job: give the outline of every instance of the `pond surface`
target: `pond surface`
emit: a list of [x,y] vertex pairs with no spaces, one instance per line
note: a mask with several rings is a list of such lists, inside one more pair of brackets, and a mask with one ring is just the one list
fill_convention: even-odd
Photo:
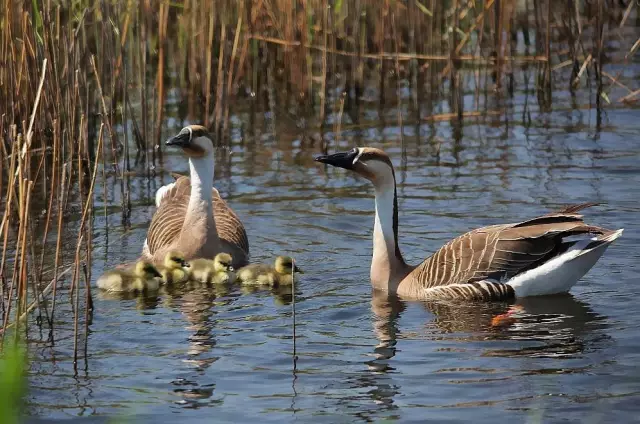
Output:
[[[375,116],[364,124],[345,126],[338,142],[335,134],[325,133],[330,152],[364,144],[383,148],[393,157],[399,185],[400,240],[406,259],[414,265],[456,235],[479,226],[524,220],[570,203],[592,201],[605,203],[585,211],[587,221],[610,228],[625,228],[625,233],[568,295],[525,299],[510,303],[472,304],[405,302],[372,292],[368,279],[373,219],[373,193],[369,183],[339,169],[327,168],[312,161],[322,148],[300,135],[293,122],[265,120],[251,136],[234,132],[231,150],[218,150],[215,184],[244,222],[250,238],[252,262],[270,261],[281,252],[293,255],[304,271],[295,296],[298,363],[293,367],[292,309],[290,292],[246,291],[237,286],[206,290],[177,290],[149,298],[118,299],[95,293],[95,311],[86,343],[87,357],[79,359],[77,375],[73,369],[73,322],[68,299],[57,305],[55,345],[34,326],[30,333],[32,360],[30,374],[29,412],[35,421],[90,416],[101,422],[112,416],[127,417],[133,422],[244,422],[251,418],[266,422],[449,421],[470,422],[631,421],[640,410],[640,205],[640,108],[610,107],[596,130],[596,110],[566,109],[547,114],[534,113],[522,123],[524,98],[516,98],[512,109],[500,117],[465,121],[460,128],[448,122],[405,126],[402,144],[399,127],[393,118],[382,124]],[[130,229],[121,226],[119,183],[109,179],[105,220],[102,186],[97,196],[92,272],[94,281],[105,269],[138,257],[152,215],[154,190],[172,180],[167,171],[187,172],[186,158],[168,149],[154,179],[148,181],[141,166],[131,178],[132,213]],[[169,119],[167,137],[184,124]],[[516,312],[506,321],[493,318],[510,310]]]

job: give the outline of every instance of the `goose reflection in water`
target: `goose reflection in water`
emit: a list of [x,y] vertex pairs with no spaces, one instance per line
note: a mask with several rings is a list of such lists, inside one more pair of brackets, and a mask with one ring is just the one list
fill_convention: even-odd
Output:
[[[606,317],[597,314],[586,303],[568,295],[541,297],[521,299],[514,303],[500,302],[489,303],[435,302],[404,302],[383,292],[373,291],[371,306],[373,314],[373,330],[378,342],[373,349],[372,360],[365,362],[370,375],[366,378],[358,378],[370,388],[375,387],[368,392],[376,402],[392,407],[394,396],[403,392],[392,375],[401,371],[394,368],[394,361],[399,368],[404,365],[402,357],[395,357],[402,349],[402,340],[422,340],[440,342],[444,339],[461,344],[460,349],[451,349],[451,355],[457,355],[470,349],[478,349],[481,356],[488,357],[523,358],[546,358],[571,357],[580,354],[584,351],[602,348],[609,338],[600,331],[606,327]],[[422,327],[422,332],[403,331],[401,317],[406,310],[417,303],[434,317]],[[546,367],[549,363],[532,363],[524,373],[542,374],[556,371]],[[563,372],[582,372],[580,368],[569,370],[565,362]],[[505,341],[512,344],[513,348],[505,348]],[[509,318],[502,320],[495,319],[502,316]],[[387,399],[379,399],[387,394]],[[517,368],[523,366],[519,361]]]
[[495,340],[504,340],[518,342],[540,342],[539,346],[518,346],[513,349],[489,349],[483,354],[489,356],[547,356],[569,355],[579,353],[590,343],[603,340],[601,333],[594,336],[592,331],[605,328],[605,317],[594,312],[587,303],[576,299],[571,294],[539,297],[522,298],[514,303],[500,302],[487,303],[482,301],[477,303],[445,301],[433,301],[411,302],[420,304],[433,315],[433,320],[425,324],[423,334],[401,332],[398,322],[407,305],[396,297],[389,296],[385,293],[373,290],[371,305],[374,316],[373,329],[379,342],[374,349],[375,360],[368,363],[374,371],[383,371],[390,368],[387,361],[395,356],[398,335],[402,333],[401,339],[441,339],[443,335],[449,335],[448,339],[463,342]]

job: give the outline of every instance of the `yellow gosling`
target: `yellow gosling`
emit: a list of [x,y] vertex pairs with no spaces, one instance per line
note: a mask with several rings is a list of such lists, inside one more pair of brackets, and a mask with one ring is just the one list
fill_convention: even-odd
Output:
[[244,284],[248,284],[267,285],[276,287],[280,285],[291,285],[293,281],[293,272],[303,273],[303,271],[295,265],[293,259],[288,256],[278,256],[273,267],[269,265],[261,264],[254,264],[248,265],[238,270],[237,275],[239,280]]
[[185,282],[189,280],[189,271],[184,268],[190,268],[190,263],[186,261],[184,257],[180,252],[174,251],[170,251],[165,256],[163,265],[158,267],[163,280],[166,284],[177,284]]
[[109,271],[102,275],[97,281],[98,288],[110,292],[140,292],[157,291],[160,285],[159,279],[161,275],[153,265],[145,261],[138,261],[133,269],[117,269]]
[[197,281],[203,283],[223,284],[233,282],[235,281],[236,277],[232,263],[232,255],[225,253],[220,253],[212,260],[202,258],[191,261],[190,276],[191,280]]

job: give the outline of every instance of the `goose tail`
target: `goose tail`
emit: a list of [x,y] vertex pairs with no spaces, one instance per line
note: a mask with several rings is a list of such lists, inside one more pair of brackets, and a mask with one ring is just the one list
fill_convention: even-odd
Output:
[[597,236],[590,238],[565,243],[566,250],[556,256],[534,268],[515,276],[506,282],[514,289],[516,297],[521,297],[567,293],[577,282],[582,277],[592,268],[611,244],[622,235],[623,229],[605,231]]

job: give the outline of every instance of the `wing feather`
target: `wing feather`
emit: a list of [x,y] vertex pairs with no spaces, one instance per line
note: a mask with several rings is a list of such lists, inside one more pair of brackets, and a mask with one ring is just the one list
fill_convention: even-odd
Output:
[[[175,183],[163,193],[159,206],[151,221],[147,236],[147,253],[151,256],[176,242],[180,234],[187,210],[191,189],[189,177],[179,176]],[[238,247],[248,255],[249,249],[248,238],[243,224],[235,213],[221,197],[218,190],[213,188],[213,197],[214,217],[219,236],[222,241]]]
[[[500,295],[511,295],[503,292],[501,287],[485,283],[479,288],[465,285],[486,280],[501,281],[532,268],[554,256],[563,248],[562,238],[570,236],[584,234],[603,234],[606,230],[599,227],[586,225],[581,216],[574,213],[596,203],[584,203],[570,206],[560,211],[518,223],[483,227],[464,234],[450,241],[414,269],[411,274],[427,289],[450,285],[457,285],[453,292],[467,292],[470,287],[476,297],[479,290],[486,292],[500,291]],[[439,296],[452,293],[446,290],[432,293]]]

